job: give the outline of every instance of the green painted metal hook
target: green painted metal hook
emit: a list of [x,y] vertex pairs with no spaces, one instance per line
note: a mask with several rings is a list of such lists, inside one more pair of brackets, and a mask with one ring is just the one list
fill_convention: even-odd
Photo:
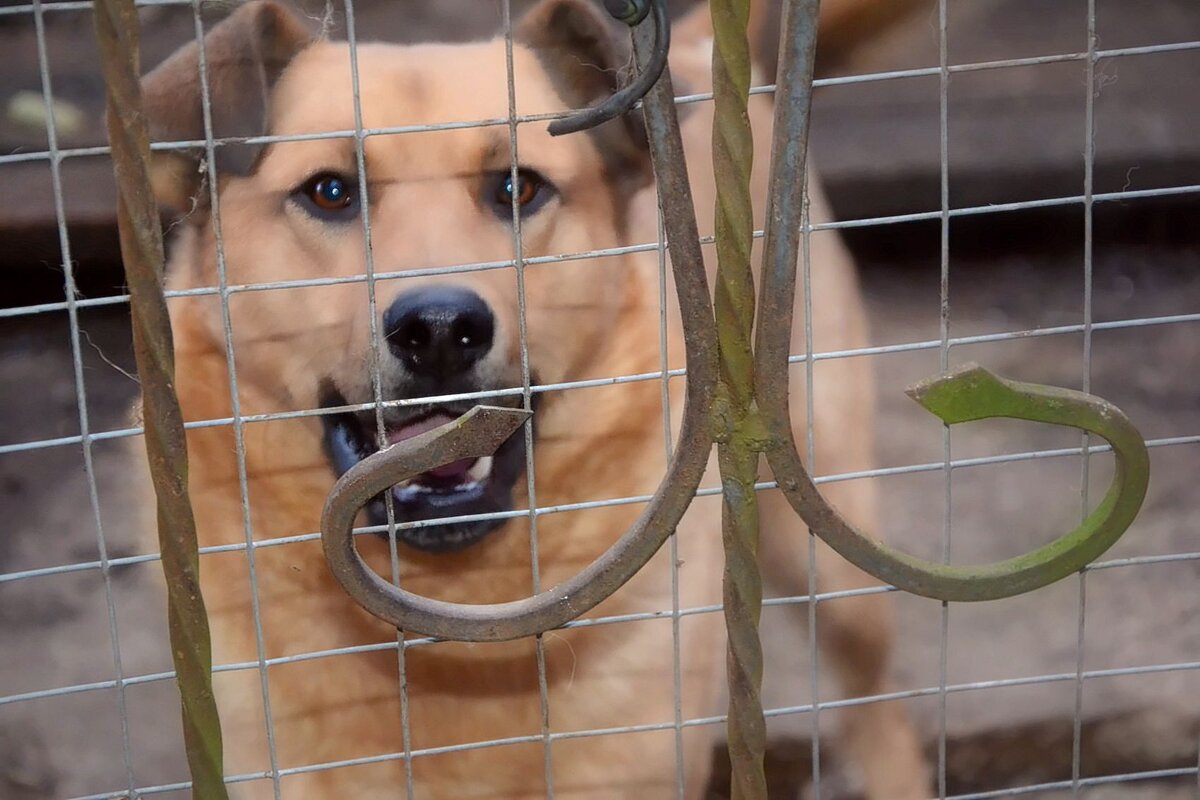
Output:
[[1149,456],[1141,435],[1119,408],[1100,398],[1078,391],[1002,379],[976,364],[966,364],[944,375],[921,382],[907,391],[918,403],[950,425],[977,420],[1002,417],[1075,427],[1102,437],[1112,446],[1116,461],[1113,481],[1102,502],[1078,527],[1050,543],[1017,558],[981,565],[963,566],[942,564],[916,558],[871,538],[847,523],[819,494],[791,446],[776,443],[767,456],[789,500],[811,529],[851,562],[873,576],[911,593],[947,601],[978,601],[1005,598],[1038,589],[1078,571],[1109,549],[1131,525],[1145,498],[1149,477]]
[[918,559],[877,541],[850,525],[820,494],[801,462],[793,435],[788,394],[788,360],[796,291],[796,269],[801,241],[813,64],[819,0],[789,0],[777,83],[786,99],[776,98],[766,230],[754,345],[756,405],[768,436],[765,455],[787,499],[810,529],[839,553],[874,577],[916,594],[949,601],[984,600],[1013,596],[1044,586],[1077,571],[1106,551],[1130,526],[1145,497],[1150,465],[1143,439],[1121,411],[1104,400],[1081,392],[1004,380],[975,365],[967,365],[913,387],[909,394],[949,425],[998,416],[1070,426],[1100,435],[1112,445],[1117,459],[1114,481],[1105,498],[1078,528],[1048,544],[1018,558],[979,566],[953,566]]

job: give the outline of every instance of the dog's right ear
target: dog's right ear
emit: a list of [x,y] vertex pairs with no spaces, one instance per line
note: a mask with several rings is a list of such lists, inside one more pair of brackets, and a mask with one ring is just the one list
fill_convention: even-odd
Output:
[[[203,37],[214,138],[257,136],[267,132],[269,98],[273,86],[294,56],[315,40],[313,33],[297,14],[281,4],[267,0],[251,0],[217,24]],[[195,41],[183,47],[142,79],[141,86],[151,141],[181,141],[204,140],[205,133],[199,65],[200,49]],[[192,151],[156,151],[152,164],[152,177],[156,196],[163,204],[181,211],[190,207],[202,183],[201,159],[205,151],[199,149]],[[238,144],[219,146],[215,149],[218,174],[246,174],[254,163],[258,148]]]

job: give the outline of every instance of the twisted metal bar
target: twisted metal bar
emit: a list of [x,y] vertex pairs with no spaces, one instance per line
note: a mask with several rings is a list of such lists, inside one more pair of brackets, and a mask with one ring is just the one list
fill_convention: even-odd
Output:
[[146,448],[158,506],[158,529],[164,573],[167,579],[169,632],[182,706],[184,740],[193,783],[193,796],[202,800],[224,800],[227,796],[223,780],[222,743],[219,719],[213,695],[211,646],[207,616],[199,584],[199,558],[195,522],[188,493],[187,448],[181,410],[175,393],[173,340],[162,283],[164,254],[158,210],[151,188],[149,172],[150,149],[139,84],[139,23],[133,0],[94,0],[95,29],[106,83],[107,123],[118,190],[118,220],[121,248],[130,298],[134,348],[141,389]]
[[[458,458],[450,449],[437,454],[439,436],[455,434],[456,447],[463,446],[482,429],[477,410],[443,427],[368,457],[339,481],[329,495],[321,522],[327,558],[344,586],[348,579],[356,591],[370,598],[368,610],[404,630],[461,641],[501,641],[536,634],[565,623],[594,607],[627,581],[650,559],[677,525],[703,477],[712,443],[709,427],[717,378],[716,343],[709,311],[711,307],[669,73],[664,71],[644,100],[643,107],[653,166],[660,192],[678,298],[681,305],[689,382],[679,439],[662,483],[640,518],[608,551],[577,575],[559,585],[521,601],[487,605],[445,603],[409,594],[351,566],[358,555],[347,552],[355,513],[371,495],[364,494],[367,479],[377,493],[390,477],[416,473]],[[634,49],[640,65],[653,59],[657,32],[649,28],[655,23],[648,19],[633,29]]]
[[727,675],[729,688],[728,745],[731,764],[731,795],[734,800],[767,797],[763,762],[766,743],[766,729],[761,700],[763,658],[758,629],[762,604],[762,581],[758,563],[759,513],[755,487],[762,437],[757,435],[751,343],[754,321],[754,286],[750,260],[754,231],[750,186],[753,157],[753,140],[747,109],[751,71],[748,36],[749,0],[710,0],[714,43],[712,62],[714,104],[713,163],[716,188],[715,238],[718,266],[714,306],[721,376],[716,409],[718,456],[722,485],[722,537],[725,554],[723,595],[727,632]]

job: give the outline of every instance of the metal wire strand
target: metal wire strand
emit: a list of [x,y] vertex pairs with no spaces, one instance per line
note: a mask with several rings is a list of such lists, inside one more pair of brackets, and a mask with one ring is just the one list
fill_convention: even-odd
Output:
[[[532,594],[542,591],[538,533],[538,515],[533,510],[537,504],[534,450],[533,399],[529,346],[527,287],[519,193],[513,191],[510,205],[514,270],[518,303],[518,341],[520,353],[522,408],[531,415],[522,427],[524,442],[526,489],[530,511],[528,515]],[[503,0],[501,5],[504,42],[510,160],[509,180],[514,187],[520,185],[520,165],[518,143],[518,113],[515,71],[513,59],[513,20],[510,0]],[[552,742],[550,736],[551,715],[544,638],[540,633],[535,639],[535,656],[542,736],[544,780],[547,800],[553,800],[555,793]]]
[[[398,647],[395,640],[271,658],[267,662],[268,667],[365,653],[393,651]],[[891,586],[876,586],[868,588],[764,599],[764,607],[794,606],[899,591]],[[0,706],[113,689],[117,682],[110,680],[32,691],[0,698]],[[1087,572],[1102,570],[1200,561],[1200,552],[1126,558],[1096,563],[1088,568]],[[561,625],[562,630],[656,620],[671,617],[674,612],[668,609],[580,619]],[[895,699],[940,694],[941,686],[933,686],[915,693],[905,692],[820,703],[804,713],[848,703],[852,705],[884,699]],[[1084,671],[1085,679],[1115,674],[1134,675],[1160,671],[1166,667],[1158,665],[1122,668],[1116,671]],[[127,677],[124,684],[131,686],[174,680],[177,676],[173,670]],[[679,617],[723,613],[723,604],[680,608]],[[1051,680],[1042,678],[1016,680],[1007,679],[997,682],[972,683],[968,685],[974,688],[1032,684]],[[236,672],[257,669],[257,662],[234,662],[215,666],[214,673]],[[432,646],[443,640],[430,637],[406,639],[402,646],[406,649]],[[1052,681],[1076,679],[1077,674],[1072,671]]]
[[[92,443],[89,438],[91,423],[89,417],[77,304],[78,294],[64,202],[63,185],[60,161],[52,158],[50,166],[55,208],[55,219],[58,232],[70,334],[70,341],[77,414],[79,421],[84,469],[88,485],[89,503],[95,532],[115,676],[115,687],[121,737],[122,757],[129,789],[133,790],[136,783],[133,761],[119,632],[107,544],[103,525]],[[53,109],[53,94],[46,38],[43,3],[35,3],[34,20],[43,97],[46,109]],[[57,126],[53,113],[47,113],[46,120],[48,146],[52,153],[58,150]]]
[[[381,356],[385,349],[377,299],[377,284],[380,278],[375,269],[370,201],[365,148],[366,137],[361,96],[361,79],[358,56],[357,27],[353,0],[342,0],[345,13],[353,100],[355,166],[359,189],[359,204],[364,242],[364,264],[368,303],[368,323],[371,343],[369,365],[373,401],[370,406],[374,413],[378,447],[388,445],[384,415],[385,405],[382,386]],[[412,768],[410,706],[406,650],[403,644],[407,632],[397,627],[397,681],[400,698],[401,732],[406,793],[407,798],[415,798],[415,776]],[[399,586],[401,570],[398,545],[398,532],[392,493],[384,491],[383,495],[392,584]]]
[[192,13],[198,60],[197,66],[205,140],[205,175],[208,188],[217,271],[223,343],[235,445],[235,455],[243,537],[247,545],[246,553],[253,625],[268,754],[269,771],[274,800],[281,800],[278,758],[269,683],[266,665],[266,652],[255,550],[251,545],[254,539],[246,456],[245,435],[236,365],[234,338],[219,191],[216,153],[214,145],[213,107],[204,28],[200,0],[193,0]]
[[[949,369],[950,338],[950,258],[949,89],[950,84],[948,38],[948,0],[938,0],[939,104],[939,191],[941,208],[939,228],[940,295],[939,316],[939,367],[944,372]],[[947,797],[947,717],[948,695],[945,688],[948,681],[950,606],[943,600],[940,607],[939,650],[939,678],[937,756],[937,793],[942,800]],[[941,557],[943,563],[950,563],[952,539],[952,433],[948,423],[942,429],[943,485]]]
[[[685,774],[686,770],[683,730],[683,719],[680,584],[680,567],[678,531],[672,533],[669,540],[670,554],[670,573],[672,644],[672,678],[676,772],[676,800],[686,800]],[[672,422],[670,393],[669,342],[667,293],[668,286],[666,236],[661,196],[657,203],[658,225],[658,279],[660,322],[659,333],[660,347],[662,420],[665,458],[669,461],[673,455]]]
[[[947,71],[953,74],[1026,67],[1078,61],[1112,59],[1200,49],[1200,39],[1159,44],[1099,50],[1091,57],[1087,51],[949,65]],[[941,67],[935,66],[815,79],[812,87],[818,88],[937,76],[941,74]],[[429,131],[501,126],[508,125],[508,117],[486,119],[368,128],[361,133],[367,137]],[[305,134],[218,138],[213,141],[214,146],[238,145],[355,138],[356,131],[348,129]],[[108,155],[111,151],[106,145],[72,148],[61,148],[56,156],[60,159]],[[50,160],[52,156],[49,151],[30,151],[17,153],[0,154],[0,164]],[[206,146],[204,140],[152,142],[151,151],[189,150]],[[572,111],[517,115],[518,123],[556,120],[567,117]],[[696,93],[675,97],[675,103],[682,104],[711,101],[712,93]],[[0,8],[0,16],[32,11],[33,5]],[[751,88],[751,94],[773,94],[776,90],[776,85],[763,85]],[[153,1],[138,5],[167,5],[190,4],[193,0],[168,0],[159,3]],[[46,11],[75,7],[75,3],[64,2],[44,5]],[[90,7],[85,0],[78,7]]]
[[[994,456],[958,459],[951,462],[952,470],[1049,458],[1077,456],[1082,452],[1079,447],[1020,452]],[[818,485],[833,482],[915,474],[943,470],[944,461],[930,462],[819,476],[813,480]],[[100,561],[88,561],[0,573],[0,584],[98,569],[102,566]],[[622,505],[643,504],[651,500],[650,496],[640,495],[539,507],[535,510],[538,515],[563,513]],[[253,542],[252,547],[276,547],[318,540],[321,535],[318,531],[263,539]],[[515,510],[490,514],[467,515],[437,520],[442,524],[512,518],[527,515],[528,511]],[[1145,445],[1149,448],[1200,445],[1200,435],[1148,439]],[[160,553],[109,558],[109,567],[118,567],[160,561]],[[236,552],[246,547],[245,543],[200,547],[199,554]],[[388,526],[367,526],[353,529],[355,535],[388,533]],[[755,489],[759,491],[779,488],[775,481],[755,483]],[[1088,449],[1091,454],[1111,452],[1109,445],[1092,445]],[[397,523],[397,529],[437,524],[429,522]],[[694,493],[696,497],[714,496],[720,489],[701,489]],[[1111,561],[1093,563],[1088,569],[1095,569]],[[1182,553],[1181,559],[1190,560],[1195,556]],[[669,377],[676,377],[673,370]]]
[[[1088,57],[1084,65],[1085,84],[1084,199],[1083,203],[1084,231],[1083,275],[1082,390],[1090,393],[1092,366],[1094,229],[1094,183],[1096,140],[1095,106],[1096,90],[1095,54],[1097,47],[1096,0],[1087,0],[1086,19],[1086,36]],[[1087,571],[1082,571],[1078,576],[1076,655],[1076,670],[1078,677],[1074,689],[1074,717],[1072,737],[1072,797],[1079,797],[1082,790],[1081,778],[1082,728],[1084,693],[1085,642],[1087,590]],[[1085,519],[1089,511],[1090,436],[1085,433],[1080,437],[1083,448],[1080,459],[1080,516]]]

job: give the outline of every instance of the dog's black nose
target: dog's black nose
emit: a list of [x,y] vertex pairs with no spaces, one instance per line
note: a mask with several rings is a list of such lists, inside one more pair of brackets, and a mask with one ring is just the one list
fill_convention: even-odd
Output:
[[384,332],[390,350],[412,373],[433,378],[450,377],[464,372],[486,355],[493,343],[494,317],[486,303],[474,292],[464,288],[448,286],[433,286],[413,290],[400,295],[383,314]]

